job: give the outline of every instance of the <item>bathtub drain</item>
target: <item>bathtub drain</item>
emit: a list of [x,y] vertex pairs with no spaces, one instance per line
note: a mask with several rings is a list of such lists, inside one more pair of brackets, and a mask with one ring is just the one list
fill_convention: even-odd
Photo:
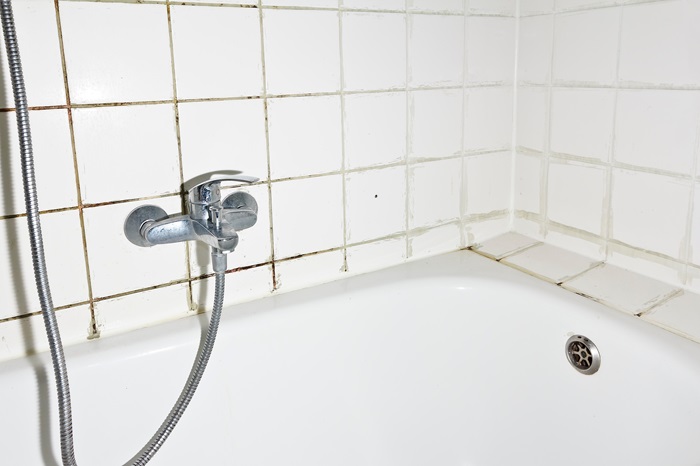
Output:
[[598,371],[600,364],[600,354],[595,344],[585,336],[579,335],[574,335],[567,340],[565,350],[569,362],[575,369],[584,374],[589,375],[593,374]]

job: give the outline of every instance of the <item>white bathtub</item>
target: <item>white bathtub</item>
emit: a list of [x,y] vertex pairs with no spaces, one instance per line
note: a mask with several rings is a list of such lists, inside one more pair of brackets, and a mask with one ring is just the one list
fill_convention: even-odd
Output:
[[[700,464],[700,345],[466,251],[451,254],[231,308],[225,312],[214,356],[197,394],[177,429],[151,464],[157,465],[326,466],[389,465],[393,466],[582,465],[628,465],[679,466]],[[203,322],[201,318],[188,319],[67,349],[73,396],[77,457],[80,465],[118,466],[131,457],[153,433],[175,400],[192,362]],[[52,371],[44,354],[32,360],[16,360],[0,365],[0,465],[57,465],[59,457]],[[597,344],[603,358],[599,373],[589,376],[580,374],[568,364],[563,346],[571,334],[585,334]]]

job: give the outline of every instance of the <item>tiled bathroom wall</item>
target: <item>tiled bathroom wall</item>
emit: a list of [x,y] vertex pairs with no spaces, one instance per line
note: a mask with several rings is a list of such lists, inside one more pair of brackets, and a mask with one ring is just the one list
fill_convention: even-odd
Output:
[[[208,249],[191,243],[139,248],[126,241],[122,230],[125,217],[133,208],[150,202],[171,213],[182,212],[181,183],[203,172],[237,169],[261,178],[258,183],[244,188],[259,201],[258,225],[241,233],[239,248],[229,256],[227,303],[258,298],[466,246],[506,230],[510,225],[516,23],[515,0],[240,0],[215,2],[14,0],[15,13],[29,97],[44,234],[51,286],[65,343],[83,341],[195,313],[213,300]],[[0,209],[0,262],[5,280],[0,281],[0,359],[37,351],[46,347],[29,257],[12,98],[3,54],[0,139],[2,186]],[[517,166],[539,164],[550,174],[586,163],[591,175],[612,170],[608,162],[562,162],[547,149],[522,142]],[[524,99],[553,93],[547,70],[520,71]],[[518,195],[518,219],[548,218],[535,200]],[[541,33],[528,23],[569,17],[550,13],[524,19],[523,37]],[[675,180],[660,185],[671,192],[690,190]],[[648,169],[642,175],[665,180],[662,175]],[[574,92],[566,97],[588,101]],[[683,165],[680,159],[664,169]]]
[[631,0],[521,0],[519,15],[517,86],[517,135],[514,177],[514,230],[599,260],[654,277],[678,287],[700,290],[700,169],[698,165],[700,134],[700,2],[690,0],[639,1]]

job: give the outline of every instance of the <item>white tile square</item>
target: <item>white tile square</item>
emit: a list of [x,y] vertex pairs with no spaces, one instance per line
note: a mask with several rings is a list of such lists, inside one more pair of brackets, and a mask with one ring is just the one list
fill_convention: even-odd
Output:
[[560,283],[591,268],[596,265],[597,261],[593,259],[547,244],[540,244],[509,256],[501,260],[501,262],[515,267],[528,272],[545,280],[554,283]]
[[615,95],[613,90],[587,89],[583,90],[556,89],[552,91],[550,149],[554,152],[606,161],[608,160],[612,143],[612,137],[615,102]]
[[[273,286],[271,265],[267,265],[225,274],[225,286],[224,303],[225,307],[266,297],[272,293]],[[215,277],[192,281],[193,304],[201,311],[206,310],[207,312],[212,311],[215,288]]]
[[[173,99],[173,89],[167,13],[166,5],[143,5],[119,3],[85,2],[66,2],[61,4],[61,21],[68,79],[72,103],[122,102],[162,100]],[[124,24],[130,25],[128,34],[124,33]]]
[[518,56],[518,81],[540,84],[547,84],[550,78],[552,59],[553,15],[521,18],[519,27]]
[[330,8],[338,8],[338,0],[262,0],[262,4],[266,5],[298,7],[307,7]]
[[[79,215],[77,211],[67,211],[42,215],[40,220],[43,232],[44,249],[50,287],[54,306],[60,306],[87,301],[88,297],[87,280]],[[0,220],[0,265],[3,276],[8,277],[0,286],[0,319],[40,311],[41,307],[36,291],[26,217]]]
[[235,101],[180,103],[179,108],[181,148],[184,179],[188,180],[204,172],[226,170],[240,170],[249,175],[267,179],[267,157],[263,103],[260,99]]
[[184,283],[157,289],[145,291],[102,301],[95,303],[95,316],[98,329],[101,337],[113,335],[170,321],[192,314],[188,304],[188,284]]
[[339,247],[343,245],[343,225],[342,180],[340,175],[327,176],[272,183],[272,204],[275,256],[278,259]]
[[[34,164],[40,210],[54,209],[77,206],[77,194],[68,116],[66,110],[29,111],[33,143]],[[2,171],[3,197],[0,207],[0,215],[11,215],[25,212],[21,164],[16,118],[15,112],[0,113],[0,127],[4,128],[7,138],[0,147],[0,167]]]
[[[50,0],[35,0],[13,2],[13,14],[17,32],[18,43],[21,53],[21,60],[27,92],[28,106],[65,105],[66,101],[65,90],[54,2]],[[0,59],[4,92],[0,93],[0,108],[14,108],[14,103],[10,74],[7,58],[4,37],[0,37]]]
[[283,292],[287,292],[303,288],[307,288],[339,279],[344,277],[344,256],[343,251],[337,250],[313,255],[280,262],[276,266],[276,277],[277,289]]
[[622,81],[640,83],[684,85],[700,85],[700,61],[696,60],[700,52],[700,29],[696,26],[700,20],[700,2],[691,1],[680,1],[658,2],[626,6],[623,18],[620,52],[619,77]]
[[402,263],[406,260],[406,237],[399,237],[351,247],[347,248],[347,255],[348,273],[353,274],[364,273],[385,268]]
[[515,15],[516,11],[516,0],[470,0],[467,2],[468,6],[468,12],[474,14],[510,15],[511,16]]
[[689,337],[700,342],[700,295],[688,292],[684,293],[669,300],[655,307],[649,312],[643,315],[644,319],[658,325]]
[[463,96],[462,90],[425,90],[410,92],[409,97],[409,110],[411,142],[409,156],[416,158],[438,158],[460,154],[462,149],[462,130]]
[[466,31],[466,45],[467,81],[471,83],[497,82],[502,83],[510,83],[514,81],[515,65],[515,19],[511,18],[491,17],[468,17]]
[[414,14],[409,16],[409,37],[408,50],[409,54],[408,77],[408,84],[413,87],[447,85],[461,85],[463,81],[464,39],[464,18],[459,16],[424,15]]
[[341,105],[339,96],[322,96],[320,97],[301,97],[274,99],[268,100],[268,111],[270,164],[271,176],[275,179],[331,172],[340,170],[342,163]]
[[382,237],[404,231],[406,227],[406,167],[392,167],[347,174],[346,180],[346,226],[347,242],[351,244]]
[[689,257],[689,261],[700,266],[700,182],[696,182],[694,189],[693,212],[692,228],[690,237],[691,241],[690,246]]
[[517,97],[517,146],[538,151],[544,151],[544,146],[545,138],[547,134],[548,92],[546,88],[519,87]]
[[531,15],[544,14],[551,13],[554,9],[554,0],[520,0],[519,13],[521,18],[525,15]]
[[556,0],[556,7],[557,11],[562,11],[582,9],[606,6],[614,5],[617,3],[621,3],[617,0]]
[[229,8],[198,6],[171,6],[172,35],[174,59],[178,98],[183,99],[260,95],[263,89],[260,23],[257,9],[249,8]]
[[268,94],[279,95],[338,91],[340,87],[340,74],[339,29],[338,12],[330,11],[295,10],[264,10],[265,64]]
[[618,97],[614,156],[616,161],[638,166],[688,174],[692,172],[698,125],[700,118],[700,93],[695,91],[633,90],[619,91]]
[[179,161],[174,109],[170,103],[164,105],[100,107],[73,110],[74,134],[83,201],[87,203],[97,203],[180,192],[180,180]]
[[541,200],[540,195],[541,189],[542,161],[541,157],[521,153],[517,153],[515,157],[514,190],[514,209],[517,211],[522,211],[540,214],[540,204]]
[[[238,232],[239,236],[239,242],[235,250],[227,255],[227,264],[228,270],[260,264],[271,260],[270,220],[269,216],[270,207],[268,187],[265,183],[251,186],[240,186],[232,188],[222,188],[221,192],[222,200],[234,192],[242,191],[253,196],[258,206],[258,216],[255,225],[247,229]],[[201,242],[188,242],[189,249],[190,267],[192,277],[213,273],[211,261],[211,247]]]
[[[556,224],[550,223],[547,225],[546,240],[547,243],[587,257],[602,261],[606,260],[606,245],[606,240],[601,237],[573,232],[567,227],[561,227]],[[608,255],[608,263],[611,257]]]
[[480,244],[473,246],[473,249],[479,253],[495,260],[499,260],[509,255],[528,247],[535,245],[539,242],[532,238],[528,237],[516,232],[508,232],[486,241]]
[[510,206],[512,184],[511,180],[512,154],[504,152],[465,157],[464,162],[464,172],[463,176],[466,183],[466,209],[465,214],[469,216],[474,215],[495,213],[508,210]]
[[632,246],[664,254],[673,258],[681,259],[686,231],[690,185],[691,184],[668,177],[653,174],[613,169],[612,215],[612,238]]
[[[85,209],[84,213],[85,227],[93,295],[97,298],[149,287],[187,278],[185,251],[187,246],[182,243],[159,245],[149,248],[136,246],[126,239],[123,229],[124,223],[129,213],[134,209],[148,203],[141,201],[137,201]],[[169,215],[178,214],[182,211],[180,198],[172,196],[149,202],[164,209]]]
[[341,0],[342,8],[351,9],[359,9],[382,10],[386,10],[405,11],[406,7],[406,0]]
[[465,90],[466,106],[464,144],[464,150],[498,150],[511,148],[512,138],[513,116],[513,88],[501,87],[496,88],[472,89]]
[[407,0],[407,8],[411,11],[421,11],[444,12],[464,12],[464,4],[463,0]]
[[345,138],[345,166],[350,169],[394,163],[404,160],[406,156],[407,100],[405,93],[380,93],[376,94],[358,94],[345,96],[344,112]]
[[564,283],[563,287],[571,291],[582,294],[609,306],[630,314],[634,314],[645,311],[676,291],[672,286],[642,275],[608,264],[603,264],[574,279]]
[[555,22],[553,76],[556,81],[604,84],[611,84],[616,80],[617,50],[620,8],[607,8],[598,10],[593,10],[557,16]]
[[604,204],[606,200],[607,184],[606,170],[602,167],[562,161],[551,160],[549,166],[547,215],[550,220],[598,235],[602,234],[602,220],[604,212]]
[[510,230],[511,226],[511,222],[510,215],[503,215],[499,216],[484,219],[479,219],[463,225],[463,238],[459,247],[464,248],[500,235]]
[[404,88],[406,84],[406,16],[390,13],[345,13],[342,15],[343,79],[344,89],[353,91],[362,90]]
[[606,263],[643,275],[654,278],[667,284],[679,287],[684,285],[684,277],[686,270],[684,264],[676,260],[660,257],[656,254],[644,251],[619,243],[612,242],[607,244],[607,256]]
[[461,240],[460,229],[459,225],[455,223],[435,227],[425,230],[421,230],[409,233],[409,258],[412,260],[429,257],[459,249]]
[[460,202],[462,162],[459,158],[420,163],[409,167],[409,228],[426,227],[458,219],[460,214]]

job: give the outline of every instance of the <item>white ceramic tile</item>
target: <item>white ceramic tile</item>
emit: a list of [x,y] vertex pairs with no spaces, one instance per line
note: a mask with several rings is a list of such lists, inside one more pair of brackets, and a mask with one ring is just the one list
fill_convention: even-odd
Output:
[[[67,112],[63,110],[44,110],[42,111],[31,111],[29,115],[32,132],[35,175],[37,180],[39,204],[41,210],[55,209],[77,205],[77,193],[73,163],[73,158]],[[0,125],[3,129],[3,137],[6,137],[0,145],[0,163],[3,197],[0,203],[0,215],[11,215],[25,212],[20,152],[15,112],[0,113]]]
[[464,144],[464,150],[496,150],[510,148],[512,137],[513,113],[513,93],[512,88],[497,88],[471,89],[465,91],[466,106]]
[[348,174],[346,180],[346,227],[347,241],[351,244],[385,236],[404,231],[406,224],[406,167],[393,167]]
[[271,175],[273,179],[323,173],[340,170],[342,162],[341,107],[339,96],[323,96],[321,97],[303,97],[272,99],[268,101],[268,110],[270,165]]
[[624,81],[655,84],[700,85],[700,63],[696,58],[700,53],[700,30],[697,26],[700,16],[700,3],[691,0],[687,1],[678,1],[658,2],[627,6],[623,18],[620,52],[619,78]]
[[100,337],[112,335],[177,319],[191,314],[188,303],[188,284],[184,283],[128,295],[95,303],[95,315]]
[[[87,281],[79,216],[76,210],[41,215],[44,249],[50,287],[54,306],[61,306],[86,301],[88,297]],[[8,277],[0,286],[0,319],[40,311],[41,309],[35,285],[26,217],[0,220],[0,264],[3,276]]]
[[[228,270],[264,263],[271,260],[270,221],[269,216],[270,208],[268,188],[265,183],[252,186],[243,186],[221,189],[222,200],[234,192],[240,191],[248,193],[254,197],[258,206],[258,214],[257,221],[254,226],[239,232],[239,242],[235,250],[227,255],[227,264]],[[188,242],[191,276],[195,277],[207,274],[213,273],[211,261],[211,247],[201,242]]]
[[178,98],[182,99],[233,96],[260,95],[263,89],[260,26],[258,11],[252,8],[230,8],[195,6],[171,6],[171,15],[173,49]]
[[460,204],[459,195],[461,191],[461,159],[448,159],[417,164],[409,167],[409,228],[425,227],[457,219],[459,215]]
[[508,83],[513,82],[515,69],[515,19],[495,17],[468,17],[466,31],[466,45],[467,81],[472,83],[485,82],[499,82]]
[[342,180],[340,175],[312,178],[272,183],[272,203],[275,257],[282,258],[339,247],[343,245],[343,225]]
[[332,281],[343,277],[344,273],[344,262],[343,251],[338,250],[299,258],[281,262],[276,265],[276,281],[278,290],[285,292],[292,291],[297,289],[309,287]]
[[700,340],[700,295],[687,292],[684,293],[669,300],[653,308],[650,312],[643,315],[644,319],[661,326],[690,337],[697,341]]
[[[138,201],[85,209],[84,216],[93,295],[97,297],[103,297],[165,283],[186,278],[185,244],[179,243],[155,246],[149,248],[139,247],[129,242],[124,235],[123,229],[124,221],[132,210],[147,203]],[[179,197],[169,197],[149,202],[162,208],[170,215],[181,212],[181,201]]]
[[[118,3],[86,2],[66,2],[61,4],[61,21],[71,99],[73,103],[140,101],[172,99],[173,91],[167,12],[165,5],[142,5]],[[128,35],[124,30],[125,23],[129,25]]]
[[376,10],[396,10],[398,11],[405,10],[406,1],[404,0],[341,0],[341,3],[344,8],[367,9]]
[[653,168],[687,174],[692,171],[696,142],[696,136],[700,114],[700,93],[693,91],[630,90],[619,92],[616,121],[615,148],[615,161],[644,167]]
[[556,9],[559,11],[575,10],[580,9],[590,8],[614,5],[619,2],[616,0],[556,0]]
[[409,41],[408,45],[409,57],[408,82],[410,86],[461,85],[463,81],[464,18],[457,16],[421,15],[409,15]]
[[501,260],[501,262],[529,272],[547,281],[555,283],[560,283],[591,268],[596,264],[596,260],[547,244],[541,244],[509,256]]
[[406,256],[406,237],[402,237],[378,241],[366,244],[350,247],[347,250],[347,255],[348,273],[353,274],[363,273],[381,269],[394,265],[399,264],[405,260]]
[[401,93],[369,94],[346,95],[344,109],[345,115],[344,123],[345,127],[345,160],[346,168],[357,168],[398,162],[405,159],[406,153],[406,106],[406,95]]
[[500,259],[537,243],[538,241],[534,239],[515,232],[508,232],[474,246],[473,249],[481,254],[496,260]]
[[339,29],[338,12],[328,11],[294,10],[264,10],[265,64],[268,94],[293,94],[317,92],[332,92],[340,89]]
[[[239,5],[257,5],[259,1],[253,0],[219,0],[215,3],[224,5],[228,4]],[[213,3],[209,0],[188,0],[188,3]]]
[[602,234],[602,221],[604,210],[604,203],[606,199],[607,183],[606,170],[602,167],[582,164],[571,162],[562,162],[551,159],[549,167],[547,216],[550,220],[595,234]]
[[168,193],[178,193],[180,189],[179,161],[174,109],[171,104],[159,105],[102,107],[73,110],[74,134],[83,201],[87,203],[97,203],[123,199],[131,199]]
[[519,27],[518,54],[518,79],[522,82],[545,84],[549,82],[552,60],[553,16],[542,16],[521,18]]
[[612,137],[615,101],[614,91],[594,89],[576,90],[557,89],[552,91],[550,149],[555,152],[591,158],[605,161],[609,159]]
[[690,237],[691,239],[689,255],[689,260],[693,263],[700,265],[700,183],[696,182],[694,187],[693,214],[692,228]]
[[542,166],[542,159],[539,157],[521,153],[517,153],[515,157],[514,189],[514,209],[517,210],[535,213],[540,213],[540,189]]
[[554,8],[554,0],[520,0],[519,13],[521,16],[526,15],[531,15],[551,13]]
[[464,172],[463,176],[466,183],[466,215],[472,215],[485,214],[508,210],[510,206],[511,194],[511,175],[512,153],[493,153],[475,156],[469,156],[464,159]]
[[595,300],[630,314],[635,314],[646,310],[676,291],[672,286],[642,275],[608,264],[603,264],[574,279],[562,284],[566,289],[589,296]]
[[324,8],[338,8],[338,0],[262,0],[262,5],[287,6],[317,7]]
[[411,140],[409,156],[419,158],[438,158],[460,154],[462,147],[462,125],[463,95],[462,90],[426,90],[411,92],[409,96],[409,111]]
[[262,179],[267,178],[267,158],[263,102],[258,100],[182,103],[179,106],[181,149],[184,179],[189,179],[206,172],[222,170],[240,170]]
[[544,88],[537,88],[523,87],[518,89],[517,98],[517,145],[528,149],[540,151],[544,150],[544,143],[546,134],[548,91]]
[[409,233],[409,243],[410,259],[414,260],[456,250],[460,248],[460,228],[458,224],[454,223],[415,232]]
[[616,8],[607,8],[557,16],[555,22],[553,76],[556,81],[610,84],[614,82],[616,75],[618,34],[620,9]]
[[686,285],[689,290],[695,293],[700,293],[700,268],[698,267],[689,266],[687,269],[687,283]]
[[486,14],[515,15],[516,9],[516,0],[470,0],[467,2],[469,13]]
[[[224,306],[231,306],[236,304],[266,297],[270,295],[272,291],[272,270],[270,265],[226,273],[225,281]],[[206,279],[197,280],[192,283],[193,303],[200,311],[204,310],[211,311],[213,307],[213,303],[215,288],[215,278],[211,277]]]
[[613,174],[612,213],[612,238],[630,245],[664,254],[674,258],[680,258],[686,232],[687,211],[691,184],[665,176],[614,169]]
[[464,12],[464,4],[463,0],[407,0],[407,6],[409,10],[426,11],[449,12]]
[[[13,12],[25,83],[27,90],[28,106],[64,105],[66,101],[54,2],[50,0],[13,2]],[[0,108],[13,108],[14,104],[9,67],[8,67],[4,37],[0,37],[0,59],[4,92],[0,93]]]
[[537,217],[527,217],[516,211],[514,215],[512,229],[517,232],[534,238],[540,240],[544,240],[545,231],[542,219]]
[[572,232],[569,228],[550,223],[547,227],[546,241],[547,243],[587,257],[601,261],[606,260],[606,243],[604,239],[598,236],[582,234],[579,232]]
[[[29,317],[5,322],[0,327],[0,361],[12,359],[42,352],[48,351],[48,343],[45,332],[42,314]],[[88,331],[90,324],[90,312],[87,304],[57,311],[56,318],[61,336],[62,345],[66,346],[86,341],[88,337]]]
[[342,17],[343,75],[343,84],[345,90],[362,90],[404,88],[406,83],[406,20],[405,15],[374,13],[344,13]]
[[459,247],[464,248],[487,240],[502,234],[511,228],[511,222],[510,215],[503,215],[486,219],[480,219],[473,222],[464,224],[463,229],[463,240]]
[[686,265],[676,260],[659,257],[658,255],[617,243],[609,243],[607,246],[607,263],[613,265],[626,269],[639,274],[644,275],[674,286],[681,287],[685,284],[684,278],[686,270]]

